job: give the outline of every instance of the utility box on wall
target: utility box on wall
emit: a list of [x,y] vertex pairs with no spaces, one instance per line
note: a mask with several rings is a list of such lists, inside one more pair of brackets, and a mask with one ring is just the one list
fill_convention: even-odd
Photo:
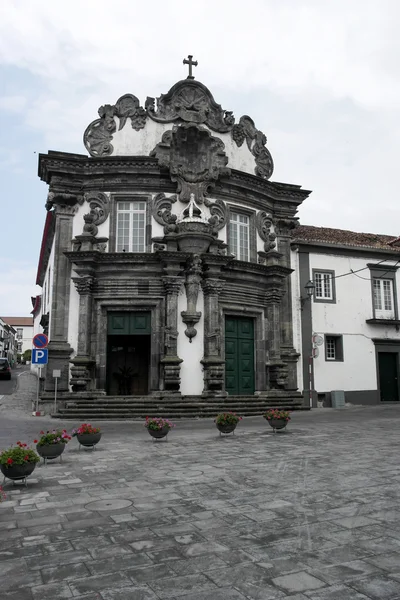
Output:
[[345,406],[345,392],[342,390],[334,390],[336,391],[331,391],[331,400],[332,408],[344,408]]

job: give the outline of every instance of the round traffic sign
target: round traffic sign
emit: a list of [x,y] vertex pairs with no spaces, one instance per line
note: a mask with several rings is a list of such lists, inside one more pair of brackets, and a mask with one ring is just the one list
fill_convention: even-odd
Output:
[[42,333],[38,334],[36,334],[33,339],[33,345],[37,348],[42,349],[47,347],[48,343],[48,338],[46,334]]

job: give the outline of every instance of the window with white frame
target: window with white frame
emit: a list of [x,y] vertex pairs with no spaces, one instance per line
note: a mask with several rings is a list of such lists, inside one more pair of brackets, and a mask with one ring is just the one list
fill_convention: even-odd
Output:
[[343,361],[343,339],[342,335],[325,335],[325,361]]
[[324,271],[314,271],[313,275],[315,288],[314,295],[314,299],[322,301],[334,301],[333,280],[332,272]]
[[235,255],[236,260],[249,261],[250,257],[250,243],[249,245],[250,238],[249,234],[250,224],[250,219],[248,215],[232,212],[231,211],[229,225],[229,252]]
[[19,342],[18,345],[17,349],[18,353],[21,353],[22,351],[22,342]]
[[23,329],[21,328],[17,328],[17,339],[22,339],[23,337]]
[[116,252],[145,252],[146,211],[146,203],[143,201],[119,201],[117,205],[116,243]]
[[393,286],[393,280],[384,278],[374,277],[372,278],[373,292],[373,303],[375,314],[375,318],[388,319],[394,319],[395,317]]

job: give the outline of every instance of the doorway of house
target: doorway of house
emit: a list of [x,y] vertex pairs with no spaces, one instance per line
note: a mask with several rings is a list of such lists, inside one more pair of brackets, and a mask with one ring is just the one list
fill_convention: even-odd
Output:
[[378,352],[379,387],[380,391],[380,400],[386,402],[395,402],[399,401],[398,369],[398,360],[399,354],[395,352]]
[[227,316],[225,320],[225,365],[226,391],[231,395],[250,395],[254,394],[255,388],[254,358],[254,319],[241,317],[229,317]]
[[141,313],[110,313],[108,320],[107,359],[107,395],[147,395],[149,390],[151,334],[150,313]]

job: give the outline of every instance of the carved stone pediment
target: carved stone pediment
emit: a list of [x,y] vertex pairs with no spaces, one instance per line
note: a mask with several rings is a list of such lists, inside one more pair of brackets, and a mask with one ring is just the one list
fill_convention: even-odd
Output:
[[147,117],[146,111],[141,107],[138,98],[131,94],[126,94],[119,98],[115,105],[105,105],[100,107],[98,111],[100,118],[92,122],[85,131],[83,140],[86,148],[91,156],[107,156],[112,154],[114,149],[111,143],[113,136],[117,129],[116,122],[114,118],[116,115],[119,119],[119,125],[118,130],[124,129],[123,128],[130,117],[132,128],[138,131],[144,127]]
[[230,131],[235,120],[232,113],[228,111],[224,111],[220,105],[216,103],[211,93],[204,85],[197,81],[186,79],[175,84],[167,94],[162,94],[157,100],[157,109],[155,106],[155,99],[150,97],[147,98],[145,106],[148,114],[153,120],[163,123],[170,123],[180,119],[185,122],[200,124],[204,124],[214,131],[222,133]]
[[198,204],[203,203],[208,191],[221,175],[230,175],[230,170],[226,167],[228,160],[224,150],[225,146],[221,140],[212,136],[210,131],[196,125],[188,123],[174,128],[163,135],[162,140],[150,154],[159,160],[160,166],[169,168],[172,181],[177,181],[179,198],[183,202],[189,202],[192,193]]

